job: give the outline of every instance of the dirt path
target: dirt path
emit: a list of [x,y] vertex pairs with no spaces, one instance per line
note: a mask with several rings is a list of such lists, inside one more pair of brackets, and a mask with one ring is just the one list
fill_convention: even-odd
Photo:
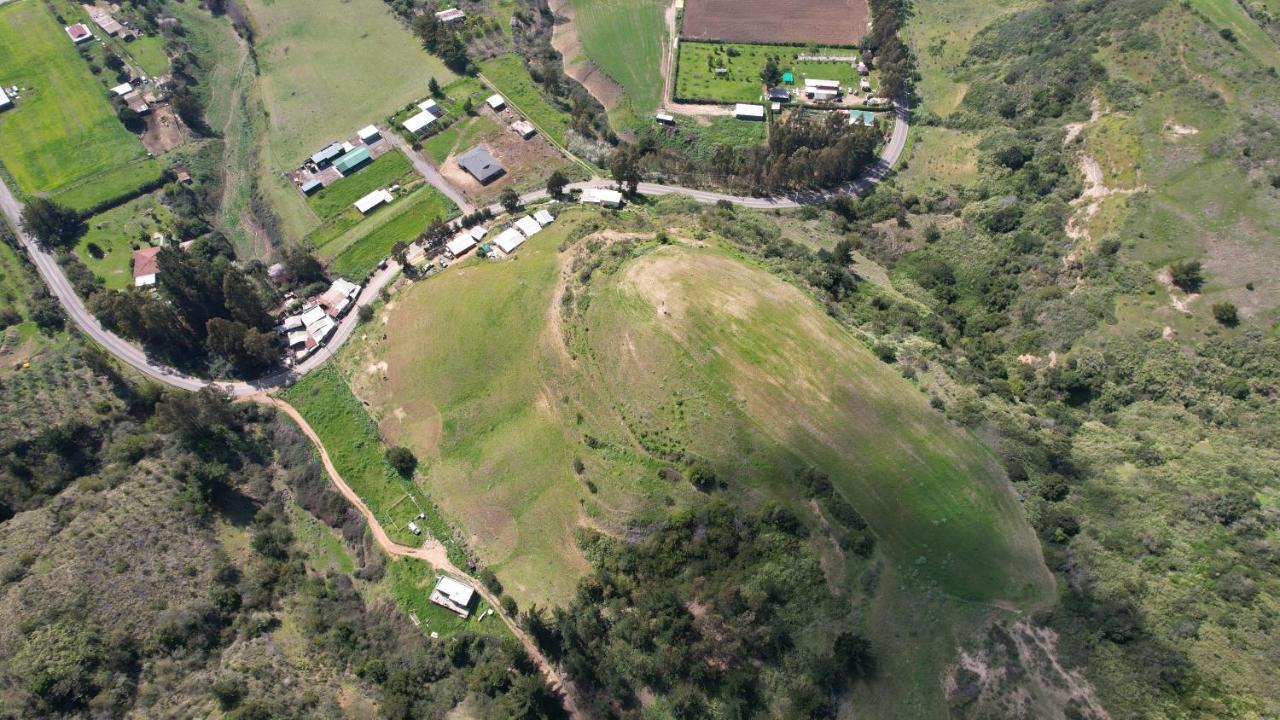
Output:
[[571,718],[583,718],[574,700],[574,689],[548,661],[524,630],[504,612],[497,598],[480,582],[452,564],[443,545],[432,537],[426,537],[421,548],[412,548],[398,544],[391,539],[366,504],[342,477],[333,464],[321,440],[302,415],[289,402],[264,394],[257,394],[244,399],[274,407],[288,415],[316,447],[324,467],[331,480],[343,495],[364,517],[375,539],[384,552],[391,556],[416,558],[425,561],[435,568],[466,581],[490,604],[496,617],[500,618],[525,649],[538,666],[553,690],[561,694],[565,709]]

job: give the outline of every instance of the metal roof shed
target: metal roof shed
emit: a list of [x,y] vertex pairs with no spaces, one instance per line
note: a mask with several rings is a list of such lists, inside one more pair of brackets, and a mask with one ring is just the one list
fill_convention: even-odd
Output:
[[735,105],[734,116],[739,119],[754,120],[763,120],[765,117],[765,109],[762,105],[744,104],[740,103]]
[[506,106],[506,103],[503,97],[499,94],[495,94],[486,99],[487,104],[495,111],[500,110]]
[[527,237],[531,237],[542,229],[541,225],[533,218],[529,216],[524,216],[515,221],[515,227]]
[[301,185],[300,189],[303,194],[309,196],[323,188],[323,183],[318,180],[311,180]]
[[363,143],[368,144],[375,142],[381,138],[380,132],[375,125],[368,125],[358,131],[357,135]]
[[457,158],[458,165],[468,172],[482,185],[487,184],[503,174],[505,170],[483,145],[477,145]]
[[371,160],[371,156],[367,148],[361,147],[345,155],[334,164],[335,169],[345,176],[356,170]]
[[342,155],[344,151],[342,144],[334,142],[327,146],[310,157],[311,162],[317,165],[323,165],[332,161]]
[[505,253],[509,254],[525,242],[526,237],[514,228],[508,228],[496,237],[493,242]]
[[403,121],[402,126],[411,133],[417,134],[436,121],[436,116],[428,111],[423,111]]

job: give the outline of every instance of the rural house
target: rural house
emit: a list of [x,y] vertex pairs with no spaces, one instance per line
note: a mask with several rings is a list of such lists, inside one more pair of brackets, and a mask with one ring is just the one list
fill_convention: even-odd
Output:
[[476,245],[476,239],[472,237],[471,233],[467,231],[462,231],[445,245],[445,249],[449,257],[454,258],[460,257]]
[[779,87],[769,88],[767,95],[769,100],[775,102],[789,102],[791,98],[790,92],[784,88]]
[[621,193],[617,191],[604,188],[587,188],[583,190],[580,200],[583,204],[593,204],[608,208],[621,208],[623,201],[623,197]]
[[323,167],[342,155],[345,151],[341,143],[334,142],[327,146],[321,150],[311,155],[310,161],[318,167]]
[[500,94],[495,94],[486,99],[486,103],[495,111],[500,111],[506,106],[506,102]]
[[392,203],[393,197],[389,191],[385,189],[380,189],[369,193],[356,201],[354,205],[359,212],[363,215],[367,215],[374,209],[385,203]]
[[359,139],[366,145],[370,145],[380,140],[381,138],[380,132],[375,125],[368,125],[357,132]]
[[464,618],[468,618],[470,614],[470,606],[475,594],[475,589],[448,576],[441,576],[429,597],[430,601],[454,612]]
[[458,165],[474,177],[480,184],[485,185],[504,174],[505,170],[483,145],[477,145],[457,158]]
[[517,228],[507,228],[492,241],[506,254],[510,254],[528,239]]
[[735,118],[742,120],[764,120],[765,116],[765,108],[761,105],[747,104],[739,103],[735,105],[734,114]]
[[92,39],[93,35],[87,26],[82,23],[77,23],[64,27],[65,31],[74,44],[78,44]]
[[412,116],[404,121],[402,125],[407,131],[415,135],[419,134],[423,130],[436,121],[436,116],[429,111],[424,111]]
[[456,22],[465,18],[465,13],[458,8],[454,7],[439,11],[435,13],[436,18],[442,23],[446,24]]
[[515,221],[515,227],[527,237],[531,237],[542,229],[541,225],[533,218],[529,216],[524,216]]
[[155,285],[159,270],[158,257],[161,247],[149,247],[133,251],[132,259],[134,286],[140,288]]
[[525,120],[519,120],[511,124],[511,127],[521,138],[526,140],[532,138],[535,134],[535,128],[531,123]]
[[433,99],[428,99],[418,105],[419,109],[423,112],[429,113],[436,117],[442,117],[445,113],[442,107]]

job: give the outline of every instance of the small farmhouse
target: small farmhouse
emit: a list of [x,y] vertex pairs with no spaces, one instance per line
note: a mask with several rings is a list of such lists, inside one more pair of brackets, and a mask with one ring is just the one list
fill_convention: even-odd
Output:
[[134,90],[133,86],[129,83],[125,82],[110,89],[114,95],[122,97],[127,95]]
[[456,7],[446,9],[435,13],[436,18],[441,22],[446,24],[456,22],[465,18],[465,13]]
[[761,105],[746,104],[740,103],[735,105],[734,115],[737,119],[746,120],[764,120],[765,116],[765,108]]
[[477,241],[468,231],[462,231],[446,244],[445,248],[448,255],[454,258],[460,257],[476,245]]
[[454,612],[464,618],[470,617],[470,607],[475,595],[475,589],[448,576],[441,576],[429,597],[430,601]]
[[621,193],[617,191],[604,188],[587,188],[582,191],[581,200],[582,204],[593,204],[608,208],[620,208],[623,203],[623,197]]
[[65,27],[64,29],[68,36],[74,44],[79,44],[90,40],[94,37],[88,27],[82,23],[77,23]]
[[483,145],[477,145],[457,158],[458,165],[470,174],[482,185],[487,184],[504,174],[505,170]]
[[525,235],[515,228],[507,228],[493,240],[494,244],[506,254],[510,254],[528,239]]
[[544,210],[538,210],[533,216],[534,220],[538,222],[543,227],[544,227],[552,223],[554,219],[553,215],[548,210],[542,209]]
[[380,140],[381,136],[380,132],[375,125],[368,125],[357,132],[358,138],[366,145],[370,145]]
[[310,156],[310,161],[314,164],[320,167],[324,167],[342,155],[345,151],[342,144],[334,142]]
[[495,94],[487,98],[486,103],[495,111],[501,110],[506,106],[506,102],[500,94]]
[[429,113],[436,117],[442,117],[445,113],[442,107],[433,99],[428,99],[418,105],[419,109],[423,112]]
[[524,216],[515,221],[515,227],[528,238],[540,231],[542,227],[535,219],[529,216]]
[[407,131],[416,135],[420,133],[437,120],[436,116],[428,111],[423,111],[405,120],[402,125]]
[[376,208],[383,204],[392,202],[393,198],[390,192],[385,189],[378,189],[358,199],[354,204],[356,208],[362,215],[366,215]]
[[161,247],[150,247],[133,251],[132,257],[134,286],[140,288],[155,285],[159,270],[158,257]]
[[367,163],[372,159],[368,149],[365,147],[360,147],[346,154],[334,163],[334,168],[340,173],[345,176],[350,174],[357,170]]
[[511,124],[511,127],[521,138],[526,140],[532,138],[535,134],[535,128],[531,123],[525,120],[519,120]]

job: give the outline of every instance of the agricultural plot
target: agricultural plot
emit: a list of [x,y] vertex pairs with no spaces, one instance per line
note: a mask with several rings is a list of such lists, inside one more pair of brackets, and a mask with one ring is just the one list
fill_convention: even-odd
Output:
[[271,119],[268,158],[272,170],[282,171],[296,166],[304,157],[335,138],[346,137],[375,118],[386,116],[426,91],[427,80],[433,76],[445,84],[455,77],[438,59],[425,52],[411,34],[379,0],[251,0],[247,4],[258,28],[257,53],[262,70],[261,84],[264,103]]
[[[726,103],[761,101],[764,87],[761,72],[769,58],[775,58],[780,72],[792,72],[794,82],[783,87],[803,87],[805,78],[823,79],[839,81],[842,87],[857,86],[860,78],[855,64],[847,62],[817,61],[804,61],[797,59],[803,55],[850,56],[859,54],[850,49],[682,41],[679,46],[675,98],[682,101],[700,101]],[[873,88],[879,85],[874,72],[871,77]]]
[[133,285],[131,262],[133,246],[148,247],[153,233],[160,232],[172,238],[172,212],[153,194],[136,199],[87,220],[88,229],[75,248],[76,255],[111,289],[123,289]]
[[[621,3],[610,0],[571,0],[574,25],[581,52],[607,76],[626,91],[621,101],[634,115],[641,116],[654,111],[661,101],[663,89],[662,65],[666,25],[663,15],[666,3],[659,0],[643,0],[639,2]],[[565,58],[571,63],[575,58]]]
[[457,213],[457,207],[446,197],[433,188],[424,184],[415,192],[397,201],[392,207],[384,208],[376,221],[363,224],[327,245],[321,251],[322,256],[333,258],[330,267],[334,273],[348,277],[361,278],[371,273],[381,261],[388,257],[397,242],[411,242],[437,219],[448,218]]
[[414,176],[412,167],[407,157],[397,149],[380,156],[351,176],[342,178],[319,191],[308,200],[311,207],[323,220],[350,209],[355,201],[377,189],[386,187]]
[[161,176],[164,167],[157,161],[148,160],[140,140],[121,125],[100,84],[45,6],[31,1],[0,5],[0,84],[24,88],[16,107],[0,114],[0,160],[24,193],[52,193],[57,200],[82,209],[119,196]]
[[569,115],[553,105],[543,96],[518,57],[514,55],[504,55],[481,64],[481,71],[484,77],[492,83],[510,104],[558,143],[564,145],[566,132],[571,123]]
[[870,13],[866,0],[686,0],[682,20],[682,34],[685,38],[742,42],[787,43],[812,43],[849,46],[856,44],[868,31]]

